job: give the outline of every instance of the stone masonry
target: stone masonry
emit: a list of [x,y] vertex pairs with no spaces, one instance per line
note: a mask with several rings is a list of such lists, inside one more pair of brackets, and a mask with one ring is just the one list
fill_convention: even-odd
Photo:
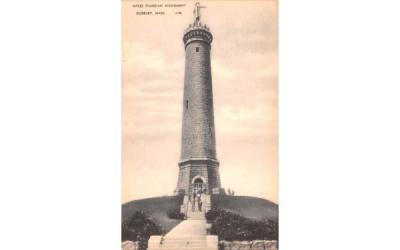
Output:
[[222,192],[219,174],[219,162],[217,158],[214,120],[213,99],[210,55],[211,45],[213,37],[209,29],[206,25],[202,25],[199,21],[196,21],[186,29],[183,39],[185,46],[185,67],[182,126],[181,149],[181,154],[179,164],[179,174],[178,179],[177,192],[187,194],[193,192],[194,182],[200,183],[207,193],[218,193]]

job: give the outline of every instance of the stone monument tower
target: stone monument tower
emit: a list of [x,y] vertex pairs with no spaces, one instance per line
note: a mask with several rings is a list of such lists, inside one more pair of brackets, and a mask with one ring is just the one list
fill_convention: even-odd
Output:
[[200,9],[205,8],[197,3],[194,10],[194,21],[184,32],[183,40],[185,47],[185,69],[184,84],[181,153],[179,164],[179,175],[178,179],[177,192],[187,194],[199,190],[208,193],[223,193],[221,186],[219,172],[219,162],[216,157],[216,146],[214,122],[213,97],[210,56],[211,44],[213,37],[208,27],[200,22]]

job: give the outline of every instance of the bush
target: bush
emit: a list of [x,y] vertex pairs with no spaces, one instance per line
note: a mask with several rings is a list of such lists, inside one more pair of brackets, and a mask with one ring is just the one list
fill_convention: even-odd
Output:
[[218,215],[222,213],[225,210],[219,209],[212,209],[208,211],[205,215],[206,219],[209,221],[214,221]]
[[264,220],[260,221],[252,220],[235,213],[227,211],[223,209],[211,209],[206,215],[207,220],[211,221],[211,233],[218,235],[219,239],[222,240],[232,241],[236,240],[240,241],[261,240],[278,240],[278,220]]
[[134,213],[130,219],[122,223],[122,241],[130,240],[131,241],[139,241],[139,249],[143,250],[147,249],[147,242],[151,235],[158,235],[162,234],[162,230],[160,226],[150,219],[148,215],[142,211],[137,211],[139,212]]
[[167,216],[171,219],[176,219],[181,220],[185,219],[185,214],[180,212],[180,208],[170,208],[167,212]]

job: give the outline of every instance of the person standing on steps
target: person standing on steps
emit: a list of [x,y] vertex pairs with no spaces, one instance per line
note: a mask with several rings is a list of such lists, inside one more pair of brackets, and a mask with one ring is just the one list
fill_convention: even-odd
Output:
[[188,198],[188,205],[187,209],[189,209],[190,205],[191,207],[192,201],[192,195],[189,191]]
[[197,196],[198,208],[199,211],[202,211],[202,203],[201,196],[201,192],[199,192]]
[[196,190],[193,190],[193,194],[192,205],[192,212],[196,211],[195,210],[195,206],[196,196]]

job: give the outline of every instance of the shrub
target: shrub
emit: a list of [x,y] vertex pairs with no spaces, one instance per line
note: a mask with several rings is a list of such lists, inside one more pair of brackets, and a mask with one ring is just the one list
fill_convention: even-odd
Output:
[[266,221],[268,229],[268,238],[278,240],[279,236],[279,223],[278,218],[274,218],[276,219],[271,219]]
[[147,214],[142,211],[138,211],[131,216],[127,221],[122,223],[122,241],[130,240],[131,241],[139,241],[139,249],[143,250],[147,249],[147,242],[151,235],[161,235],[162,231],[161,227],[154,222],[150,218]]
[[170,208],[167,212],[167,216],[171,219],[175,219],[182,220],[185,218],[185,214],[180,212],[180,208]]
[[252,220],[235,213],[227,211],[223,209],[211,209],[206,215],[207,220],[210,220],[212,225],[211,228],[211,234],[217,234],[220,240],[234,241],[235,240],[241,241],[258,240],[278,240],[278,220],[266,220],[260,221]]
[[225,210],[219,209],[212,209],[208,211],[205,215],[206,219],[209,221],[214,221],[218,215],[224,211]]

